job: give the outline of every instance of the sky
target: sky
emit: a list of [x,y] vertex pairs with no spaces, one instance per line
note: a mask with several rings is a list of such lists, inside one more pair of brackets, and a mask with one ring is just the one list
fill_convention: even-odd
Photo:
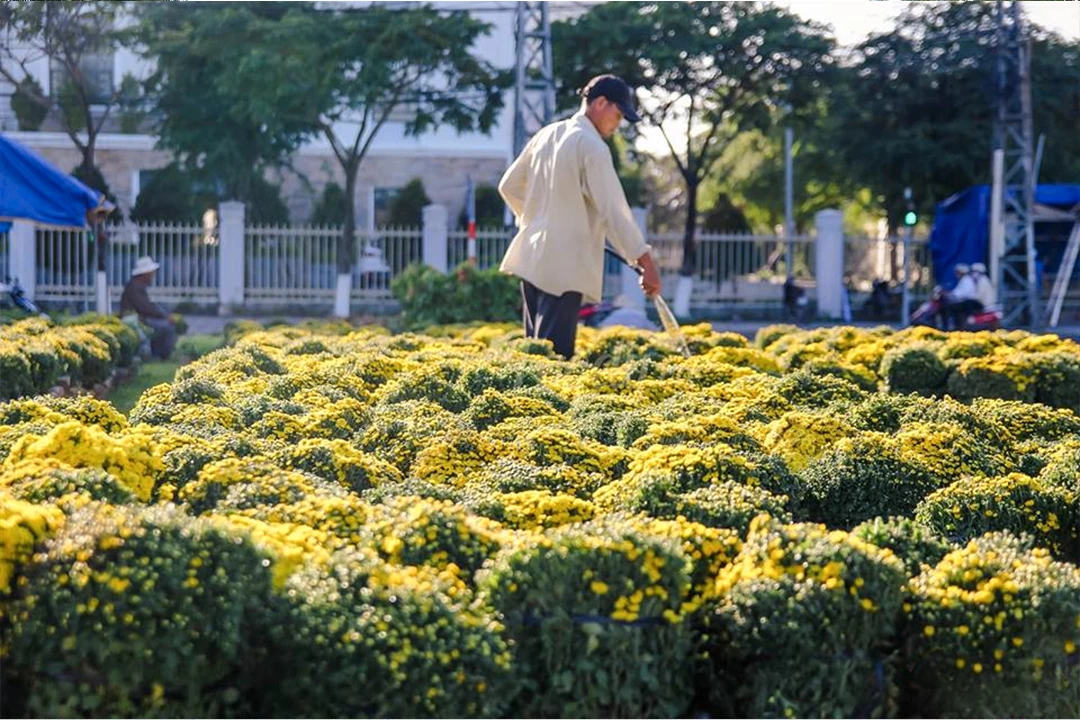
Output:
[[[837,40],[841,45],[850,45],[858,43],[871,33],[886,30],[892,27],[892,21],[906,3],[902,0],[774,0],[775,4],[789,8],[804,18],[817,21],[832,26]],[[1080,39],[1080,0],[1053,1],[1043,0],[1022,2],[1026,15],[1036,23],[1074,40]]]

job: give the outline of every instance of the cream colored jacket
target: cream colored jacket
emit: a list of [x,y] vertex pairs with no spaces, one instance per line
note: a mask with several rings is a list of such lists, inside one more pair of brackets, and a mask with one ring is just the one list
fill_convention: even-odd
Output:
[[605,235],[619,254],[632,262],[650,250],[633,216],[614,168],[609,149],[592,123],[581,111],[567,120],[554,123],[540,130],[506,171],[499,184],[499,192],[517,218],[518,231],[506,252],[499,270],[524,279],[545,292],[556,295],[572,291],[582,292],[584,302],[598,302],[602,293]]

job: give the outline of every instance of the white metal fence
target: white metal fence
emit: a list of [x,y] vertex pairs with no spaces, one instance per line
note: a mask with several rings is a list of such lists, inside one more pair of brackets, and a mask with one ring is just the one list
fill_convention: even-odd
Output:
[[[318,304],[332,303],[336,292],[337,280],[338,243],[344,229],[331,226],[266,226],[245,228],[245,302],[261,306],[311,303]],[[409,265],[422,262],[422,231],[418,228],[385,227],[372,232],[357,231],[354,241],[354,259],[352,277],[352,299],[357,302],[391,300],[390,282]]]
[[[208,303],[217,301],[219,280],[217,237],[215,230],[204,230],[203,226],[159,223],[114,226],[107,229],[109,237],[108,252],[104,265],[111,298],[118,301],[137,258],[147,254],[160,264],[151,293],[155,300],[172,303],[191,302]],[[37,228],[36,299],[43,301],[65,303],[86,303],[93,297],[97,260],[93,237],[88,231]]]

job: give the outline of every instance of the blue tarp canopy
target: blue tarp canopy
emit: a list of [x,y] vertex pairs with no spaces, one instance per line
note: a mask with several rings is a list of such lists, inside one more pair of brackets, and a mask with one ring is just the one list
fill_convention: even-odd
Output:
[[[978,184],[954,195],[937,205],[929,243],[935,276],[944,287],[952,287],[955,283],[953,268],[958,263],[972,264],[978,262],[986,263],[989,233],[991,186]],[[1066,184],[1046,184],[1036,186],[1035,202],[1042,205],[1056,206],[1067,210],[1080,202],[1080,185]]]
[[86,213],[98,207],[110,207],[101,193],[91,189],[75,178],[63,173],[39,156],[0,133],[0,232],[10,220],[27,220],[42,224],[65,227],[85,227]]

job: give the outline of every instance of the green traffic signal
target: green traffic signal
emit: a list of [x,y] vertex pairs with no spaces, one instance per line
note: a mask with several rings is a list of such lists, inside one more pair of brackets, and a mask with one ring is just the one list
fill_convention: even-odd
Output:
[[914,226],[917,221],[917,216],[916,212],[912,211],[908,211],[904,217],[904,224],[907,226]]

